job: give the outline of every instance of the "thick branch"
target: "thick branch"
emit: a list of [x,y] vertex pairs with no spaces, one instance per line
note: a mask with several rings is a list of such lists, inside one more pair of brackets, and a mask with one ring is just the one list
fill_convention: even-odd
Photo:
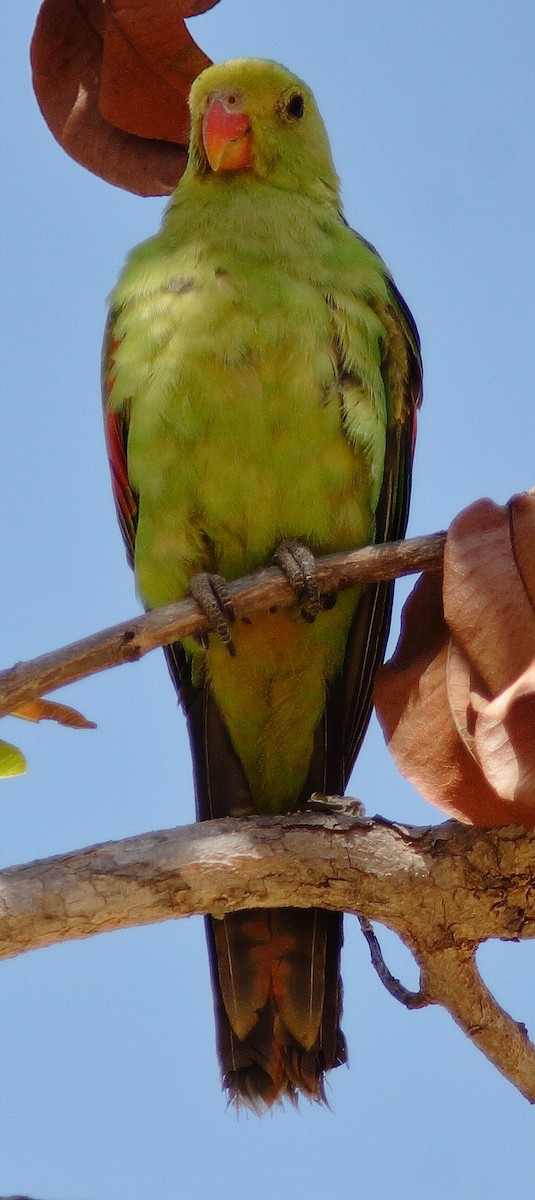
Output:
[[[126,662],[135,661],[154,648],[188,637],[207,628],[207,623],[194,600],[185,600],[178,604],[164,606],[59,649],[0,672],[0,716],[13,711],[18,705],[90,675]],[[439,534],[371,547],[345,553],[326,556],[317,560],[319,586],[324,591],[343,590],[361,583],[381,581],[424,570],[438,570],[442,564],[445,534]],[[286,607],[295,601],[295,595],[279,568],[267,568],[229,585],[237,617],[273,606]]]
[[137,836],[0,871],[0,959],[54,943],[106,931],[200,913],[218,915],[244,908],[293,906],[355,911],[384,923],[424,948],[476,943],[489,937],[535,938],[535,889],[531,888],[535,835],[514,826],[488,831],[452,823],[419,829],[366,818],[299,813],[277,818],[229,818]]
[[91,934],[198,913],[218,916],[241,908],[294,906],[353,911],[394,928],[412,949],[421,967],[424,993],[428,1001],[443,1004],[466,1033],[531,1102],[535,1102],[535,1051],[524,1030],[497,1005],[477,973],[472,956],[478,943],[488,937],[519,938],[535,937],[535,890],[531,885],[535,832],[525,834],[517,826],[486,831],[450,823],[435,828],[415,829],[362,818],[301,813],[279,819],[229,819],[145,835],[0,872],[0,957]]

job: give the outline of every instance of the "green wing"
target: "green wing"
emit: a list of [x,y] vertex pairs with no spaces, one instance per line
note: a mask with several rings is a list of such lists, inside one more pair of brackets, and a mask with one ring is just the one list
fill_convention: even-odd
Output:
[[[422,398],[422,367],[419,335],[412,315],[393,282],[389,279],[389,302],[380,313],[386,332],[381,368],[387,400],[389,419],[387,428],[384,475],[376,516],[376,543],[397,540],[404,536],[407,523],[410,497],[412,465],[416,435],[417,412]],[[329,696],[322,730],[318,731],[318,738],[333,749],[325,757],[325,791],[341,791],[345,789],[369,722],[373,700],[373,683],[376,670],[383,661],[390,625],[394,583],[381,583],[368,587],[360,603],[348,637],[342,678],[334,683]]]

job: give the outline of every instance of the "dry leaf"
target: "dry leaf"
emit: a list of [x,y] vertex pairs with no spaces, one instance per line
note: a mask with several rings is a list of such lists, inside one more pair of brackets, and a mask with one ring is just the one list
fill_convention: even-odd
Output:
[[30,47],[34,88],[44,118],[62,147],[81,164],[112,183],[142,195],[169,194],[177,184],[187,161],[188,123],[187,98],[192,81],[210,61],[191,38],[183,19],[209,9],[219,0],[43,0]]
[[499,694],[495,700],[479,706],[475,728],[475,739],[478,757],[487,778],[503,798],[518,805],[523,804],[531,808],[535,802],[535,661],[508,689]]
[[480,500],[458,515],[448,531],[444,562],[444,613],[449,628],[476,668],[493,695],[513,682],[535,656],[535,606],[527,591],[517,557],[520,547],[514,544],[510,533],[520,511],[523,539],[531,529],[531,553],[527,556],[532,571],[535,539],[535,495],[527,495],[514,497],[508,506],[501,507],[488,500]]
[[97,724],[88,720],[77,710],[66,705],[39,698],[27,702],[19,707],[10,715],[33,722],[38,722],[42,720],[52,720],[63,726],[78,729],[95,729]]
[[515,497],[504,509],[487,500],[479,501],[458,516],[449,530],[444,558],[443,609],[440,579],[436,576],[419,580],[403,611],[400,639],[393,658],[378,674],[376,682],[376,707],[389,747],[399,767],[427,799],[456,818],[483,826],[520,822],[529,827],[535,825],[535,643],[535,495],[530,493]]
[[[476,824],[496,824],[509,823],[504,814],[504,806],[486,780],[465,739],[459,735],[459,725],[468,726],[467,708],[463,714],[460,694],[462,683],[448,681],[448,661],[451,669],[451,637],[443,617],[441,576],[429,575],[420,578],[403,609],[401,634],[394,656],[377,674],[375,685],[375,705],[386,741],[400,771],[407,776],[424,797],[452,817]],[[448,683],[457,689],[454,715],[451,708]]]

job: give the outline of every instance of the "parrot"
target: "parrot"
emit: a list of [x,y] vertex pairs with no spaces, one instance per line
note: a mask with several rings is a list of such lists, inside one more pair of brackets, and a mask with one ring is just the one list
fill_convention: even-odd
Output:
[[[406,529],[417,409],[421,399],[422,369],[419,336],[412,316],[377,251],[347,225],[326,129],[310,87],[275,61],[242,58],[209,66],[194,80],[189,97],[191,131],[187,166],[165,210],[160,231],[132,251],[111,297],[103,351],[103,397],[106,439],[117,513],[140,600],[147,610],[194,595],[208,619],[208,632],[165,647],[168,665],[187,723],[193,762],[197,820],[282,815],[305,808],[312,792],[343,795],[370,717],[374,673],[382,660],[391,617],[392,583],[380,583],[320,596],[315,577],[315,556],[400,538]],[[326,1104],[325,1074],[348,1059],[341,1024],[342,915],[322,908],[249,909],[205,920],[222,1082],[230,1102],[260,1111],[301,1096]],[[292,584],[296,602],[235,619],[227,584],[275,561]]]

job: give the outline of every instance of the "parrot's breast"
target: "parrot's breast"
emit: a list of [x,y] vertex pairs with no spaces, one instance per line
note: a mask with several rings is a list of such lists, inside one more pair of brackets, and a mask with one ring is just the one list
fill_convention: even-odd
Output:
[[[214,247],[182,246],[152,257],[116,320],[114,404],[129,404],[128,468],[130,483],[140,497],[134,566],[140,595],[149,608],[184,597],[192,574],[206,569],[236,579],[268,561],[282,539],[295,538],[320,554],[373,541],[375,506],[383,467],[384,435],[375,397],[358,373],[345,366],[339,323],[333,317],[333,299],[309,272],[270,253],[270,248]],[[257,616],[232,630],[237,652],[233,661],[214,637],[206,654],[193,646],[193,672],[205,671],[247,775],[258,808],[289,808],[305,782],[314,731],[324,709],[326,683],[342,666],[345,642],[358,599],[354,591],[341,596],[332,612],[321,613],[312,626],[301,619],[299,608]],[[350,431],[363,427],[362,439]]]
[[212,568],[233,579],[266,562],[283,537],[296,537],[321,552],[367,542],[373,535],[369,460],[347,437],[343,416],[344,389],[350,390],[352,381],[340,379],[333,347],[328,307],[320,293],[298,280],[270,278],[266,268],[245,280],[208,263],[171,277],[153,302],[153,353],[144,366],[145,379],[131,403],[128,455],[129,477],[140,498],[136,556],[138,587],[145,602],[153,606],[182,596],[193,571]]

